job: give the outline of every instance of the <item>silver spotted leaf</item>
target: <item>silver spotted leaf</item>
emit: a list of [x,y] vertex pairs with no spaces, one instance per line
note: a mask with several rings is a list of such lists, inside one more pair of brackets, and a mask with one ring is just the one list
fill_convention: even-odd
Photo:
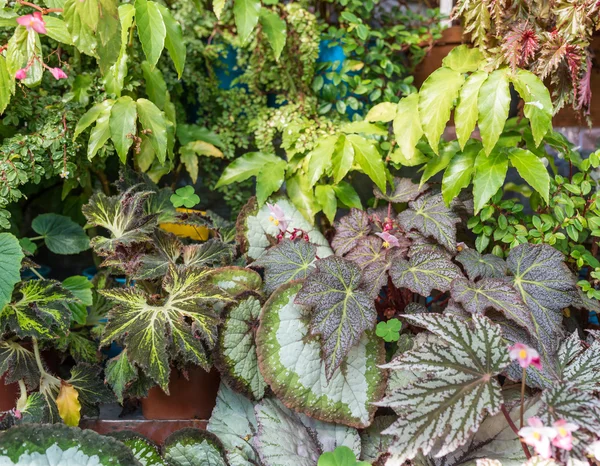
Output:
[[406,203],[415,200],[421,194],[429,189],[429,185],[427,184],[420,185],[412,182],[411,178],[403,178],[395,177],[393,187],[384,194],[379,188],[375,187],[373,191],[375,197],[392,203]]
[[229,466],[225,453],[224,447],[218,437],[211,433],[197,428],[184,428],[172,434],[165,440],[163,448],[163,455],[167,463],[171,466]]
[[372,228],[367,213],[358,209],[352,208],[348,214],[340,219],[335,225],[335,229],[336,233],[332,242],[332,247],[337,255],[344,255],[354,248],[362,238],[366,237],[370,233]]
[[421,451],[425,456],[435,449],[435,457],[444,456],[465,444],[480,426],[486,416],[496,414],[500,410],[503,400],[500,386],[495,377],[509,364],[508,350],[503,343],[500,328],[484,317],[474,316],[471,325],[455,319],[434,314],[423,314],[416,316],[403,316],[412,324],[423,327],[437,337],[421,344],[384,366],[392,371],[403,370],[420,371],[423,375],[406,387],[394,391],[377,405],[393,408],[399,415],[399,419],[383,433],[394,436],[389,452],[391,457],[387,464],[399,465],[416,456]]
[[524,303],[529,307],[535,330],[534,335],[541,343],[541,350],[548,357],[556,351],[563,334],[562,323],[562,309],[578,301],[578,297],[575,277],[570,271],[564,262],[564,255],[551,246],[541,244],[537,245],[525,243],[513,248],[509,253],[507,260],[508,267],[513,276],[512,283],[515,289],[519,292]]
[[528,307],[522,302],[520,294],[508,283],[503,280],[491,278],[485,278],[475,282],[462,278],[458,278],[451,283],[451,295],[454,300],[462,305],[469,312],[475,314],[483,315],[487,309],[494,309],[502,313],[508,318],[516,322],[529,331],[533,332],[535,331]]
[[358,266],[351,261],[335,256],[331,256],[317,262],[316,271],[309,275],[296,297],[296,302],[312,308],[310,327],[312,334],[321,336],[327,378],[331,379],[332,375],[339,367],[351,348],[357,344],[366,330],[373,328],[377,318],[377,314],[372,296],[363,281],[362,272]]
[[302,239],[292,241],[286,238],[276,245],[267,250],[259,259],[252,263],[252,267],[260,267],[264,269],[264,282],[265,292],[270,295],[281,285],[290,281],[300,279],[305,279],[314,268],[314,264],[317,249],[316,246]]
[[446,255],[433,249],[423,249],[419,253],[412,256],[409,261],[399,258],[393,262],[390,271],[390,275],[394,284],[398,288],[406,288],[427,298],[434,289],[444,292],[449,291],[452,280],[463,277],[458,266],[451,261]]
[[219,333],[215,363],[226,383],[235,389],[242,392],[255,399],[261,399],[264,395],[266,384],[259,370],[256,350],[255,333],[258,323],[262,307],[259,297],[253,294],[249,294],[228,306],[225,311]]
[[451,208],[447,207],[441,194],[423,196],[409,203],[409,208],[402,212],[398,216],[398,221],[402,228],[407,231],[415,229],[423,235],[435,238],[439,244],[443,246],[450,252],[456,252],[456,224],[460,222],[460,218]]
[[310,335],[308,320],[312,311],[305,307],[295,303],[296,295],[302,286],[302,282],[291,282],[279,288],[264,305],[257,335],[257,346],[261,373],[275,394],[287,407],[322,421],[338,423],[362,429],[370,424],[376,408],[372,403],[379,399],[385,389],[384,373],[376,366],[384,362],[383,341],[370,331],[364,333],[358,343],[351,348],[340,367],[328,379],[322,356],[321,344],[318,339]]
[[507,275],[508,269],[506,262],[501,258],[492,254],[487,254],[483,255],[474,249],[469,248],[465,248],[456,256],[456,260],[462,264],[466,273],[470,280],[476,280],[479,278],[500,278]]

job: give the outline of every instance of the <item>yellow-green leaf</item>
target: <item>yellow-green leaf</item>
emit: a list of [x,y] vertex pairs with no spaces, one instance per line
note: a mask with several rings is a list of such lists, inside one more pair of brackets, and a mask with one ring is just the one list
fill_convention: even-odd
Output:
[[542,196],[546,203],[549,203],[549,188],[550,178],[547,169],[540,158],[528,150],[519,148],[513,148],[509,150],[509,158],[511,163],[517,170],[520,176]]
[[511,81],[524,102],[524,114],[529,119],[536,146],[539,146],[543,138],[548,132],[552,130],[552,120],[553,110],[551,97],[549,91],[541,80],[535,75],[529,71],[525,70],[518,70],[515,76],[511,76]]
[[79,393],[72,385],[62,381],[60,391],[56,399],[56,403],[60,417],[62,418],[66,425],[74,427],[79,425],[81,414],[81,405],[79,401]]
[[419,114],[419,94],[412,94],[400,100],[397,105],[396,115],[393,121],[393,128],[397,144],[405,158],[410,160],[415,156],[415,146],[423,135],[423,131]]
[[467,45],[461,45],[454,48],[442,61],[442,65],[446,67],[461,73],[473,72],[477,70],[484,59],[483,54],[476,48],[471,48]]
[[238,34],[242,42],[246,42],[258,22],[259,16],[259,12],[261,8],[261,4],[259,0],[234,0],[234,5],[233,10]]
[[370,122],[381,122],[386,123],[393,120],[396,116],[397,112],[397,104],[390,102],[383,102],[376,105],[370,109],[365,119]]
[[508,117],[511,98],[509,87],[509,82],[506,69],[501,69],[493,72],[482,85],[479,92],[478,104],[479,114],[479,127],[485,153],[489,155],[496,144],[503,130]]
[[137,114],[136,103],[128,96],[124,96],[119,98],[112,107],[109,121],[111,139],[121,161],[125,165],[129,149],[133,143],[133,137],[137,134],[136,127]]
[[166,35],[166,29],[164,20],[157,3],[145,0],[135,0],[135,8],[136,12],[135,16],[138,35],[146,58],[152,67],[154,67],[161,55],[164,48]]
[[508,158],[505,150],[501,148],[496,148],[489,156],[485,154],[485,148],[480,151],[475,160],[475,173],[473,181],[474,203],[475,214],[481,210],[481,209],[498,190],[502,185],[505,179],[508,166]]
[[386,188],[386,177],[385,168],[382,157],[377,148],[374,141],[366,139],[358,135],[351,135],[353,134],[345,136],[349,140],[354,149],[355,160],[358,164],[364,173],[368,175],[375,184],[385,193]]
[[456,128],[456,133],[461,149],[464,149],[465,145],[470,137],[476,125],[479,112],[478,109],[478,98],[480,89],[483,83],[488,78],[488,73],[483,71],[477,71],[468,77],[459,94],[459,100],[455,111],[455,115],[454,119]]

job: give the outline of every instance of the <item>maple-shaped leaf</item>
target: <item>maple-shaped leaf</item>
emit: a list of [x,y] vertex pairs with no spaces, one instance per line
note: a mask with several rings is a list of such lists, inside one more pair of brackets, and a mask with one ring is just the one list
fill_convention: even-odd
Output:
[[37,388],[39,381],[40,375],[38,367],[36,363],[34,354],[17,342],[9,341],[0,341],[0,378],[4,377],[4,383],[8,384],[17,382],[23,379],[30,390]]
[[475,314],[483,315],[487,309],[491,308],[503,313],[508,318],[513,320],[523,327],[533,332],[535,330],[530,315],[530,310],[523,302],[519,293],[510,284],[501,279],[485,278],[474,283],[475,282],[462,278],[458,278],[451,283],[451,295],[454,300],[462,305],[469,312]]
[[40,339],[54,339],[59,334],[64,334],[68,329],[71,319],[71,312],[67,305],[75,301],[73,295],[61,286],[60,282],[40,279],[18,283],[13,292],[13,300],[0,311],[0,332],[7,331],[13,332],[22,337],[34,337]]
[[281,285],[289,281],[293,280],[306,278],[314,268],[314,262],[316,255],[316,246],[302,239],[297,240],[283,239],[281,242],[271,248],[257,260],[252,263],[252,267],[260,267],[264,269],[264,282],[265,292],[270,295],[274,291]]
[[399,258],[393,262],[390,271],[390,275],[394,284],[398,288],[406,288],[425,297],[429,296],[434,289],[444,292],[449,291],[452,280],[463,277],[459,267],[455,264],[444,254],[432,249],[423,249],[418,253],[413,255],[409,261]]
[[414,200],[420,195],[429,189],[429,185],[427,184],[420,185],[412,182],[411,178],[402,178],[396,177],[394,180],[394,186],[384,194],[379,188],[375,187],[373,191],[376,198],[384,200],[393,203],[406,203]]
[[105,255],[114,251],[117,245],[127,245],[138,242],[149,241],[150,235],[156,224],[156,216],[145,214],[145,205],[147,198],[153,193],[144,191],[135,191],[133,188],[120,195],[116,196],[107,196],[102,193],[97,193],[92,196],[87,204],[82,207],[82,211],[90,225],[103,227],[110,232],[110,237],[97,236],[91,241],[91,245],[98,254]]
[[332,242],[332,246],[337,255],[343,255],[347,253],[358,244],[359,240],[367,236],[371,231],[371,226],[368,215],[363,211],[358,209],[352,208],[349,214],[341,218],[335,225],[336,233]]
[[551,246],[542,244],[536,245],[526,243],[513,248],[509,253],[507,260],[508,267],[513,276],[512,283],[514,288],[519,292],[524,303],[530,309],[535,331],[535,335],[542,345],[542,351],[548,356],[556,351],[562,334],[562,309],[576,303],[578,299],[575,277],[570,271],[565,263],[563,254]]
[[172,358],[176,358],[184,363],[191,363],[209,368],[207,350],[215,346],[219,319],[212,309],[212,305],[216,302],[230,300],[223,292],[210,283],[210,271],[196,269],[181,269],[176,266],[171,266],[163,281],[165,296],[158,299],[139,287],[119,288],[101,290],[101,294],[115,302],[116,306],[110,311],[108,319],[100,344],[104,346],[114,341],[124,341],[130,360],[144,369],[148,376],[157,383],[167,392]]
[[233,260],[235,251],[233,246],[224,242],[217,238],[212,238],[203,243],[187,245],[183,247],[183,265],[186,267],[214,267],[227,265]]
[[215,363],[219,370],[223,379],[232,387],[247,394],[257,400],[262,398],[267,386],[262,375],[259,370],[255,338],[255,332],[258,327],[259,319],[262,306],[258,296],[251,294],[237,302],[232,304],[225,310],[223,322],[220,328]]
[[387,395],[378,405],[393,408],[399,415],[399,419],[383,433],[394,437],[389,450],[390,458],[387,464],[401,464],[417,455],[421,451],[425,456],[435,449],[437,457],[448,454],[467,442],[479,427],[486,416],[498,413],[503,402],[501,388],[495,377],[509,364],[509,356],[502,339],[500,328],[484,317],[474,316],[471,325],[456,319],[435,314],[421,314],[416,316],[404,316],[411,324],[424,327],[435,336],[403,354],[385,366],[393,371],[418,371],[418,378],[406,387],[397,389]]
[[456,256],[456,260],[462,264],[470,280],[476,280],[479,278],[500,278],[506,276],[508,271],[508,267],[505,261],[501,258],[492,254],[487,254],[483,255],[476,250],[469,248],[465,248]]
[[441,194],[420,197],[416,200],[409,203],[409,208],[398,215],[398,221],[405,230],[415,229],[425,236],[430,236],[434,238],[443,246],[451,252],[456,252],[456,223],[460,223],[460,217],[450,208],[445,205],[443,198]]
[[353,346],[358,343],[365,331],[374,327],[377,316],[373,300],[363,280],[362,273],[359,267],[351,261],[336,256],[332,256],[316,262],[316,271],[309,275],[296,297],[296,302],[313,308],[310,325],[311,333],[315,335],[320,334],[322,338],[323,355],[326,367],[327,378],[330,378]]

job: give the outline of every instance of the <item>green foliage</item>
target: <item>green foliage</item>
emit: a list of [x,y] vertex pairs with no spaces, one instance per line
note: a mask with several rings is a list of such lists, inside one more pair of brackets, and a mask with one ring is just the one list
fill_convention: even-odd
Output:
[[171,195],[170,199],[174,207],[181,207],[192,208],[200,202],[200,198],[195,192],[193,186],[187,186],[177,189],[175,193]]
[[382,338],[387,342],[393,342],[399,340],[399,333],[402,327],[402,323],[397,319],[395,318],[385,322],[379,322],[376,327],[376,335]]
[[322,454],[319,458],[317,466],[370,466],[369,463],[362,461],[357,461],[354,452],[349,448],[345,446],[341,446],[336,448],[333,452],[327,452]]
[[49,250],[57,254],[77,254],[85,250],[89,249],[89,239],[81,226],[74,222],[69,217],[53,214],[43,214],[36,217],[32,223],[32,229],[42,237]]
[[2,265],[0,278],[0,306],[4,307],[11,299],[13,288],[21,279],[20,275],[21,263],[24,255],[17,239],[12,235],[8,233],[0,233],[0,265]]

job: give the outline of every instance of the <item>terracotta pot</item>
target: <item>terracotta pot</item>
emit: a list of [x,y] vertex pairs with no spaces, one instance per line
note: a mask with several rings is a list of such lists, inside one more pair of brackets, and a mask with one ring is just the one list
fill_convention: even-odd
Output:
[[172,420],[183,419],[209,419],[215,404],[220,381],[218,370],[213,368],[209,373],[198,367],[193,367],[188,370],[188,380],[179,370],[172,370],[169,385],[170,394],[166,395],[160,387],[154,387],[148,392],[148,397],[141,400],[143,414],[146,419]]
[[19,396],[19,387],[17,383],[5,385],[4,381],[4,377],[0,377],[0,412],[8,411],[16,407],[16,401]]
[[426,78],[437,69],[442,66],[442,61],[453,48],[466,42],[463,36],[463,28],[460,26],[452,26],[442,31],[442,38],[436,42],[425,58],[417,67],[414,74],[415,78],[415,85],[419,88]]

